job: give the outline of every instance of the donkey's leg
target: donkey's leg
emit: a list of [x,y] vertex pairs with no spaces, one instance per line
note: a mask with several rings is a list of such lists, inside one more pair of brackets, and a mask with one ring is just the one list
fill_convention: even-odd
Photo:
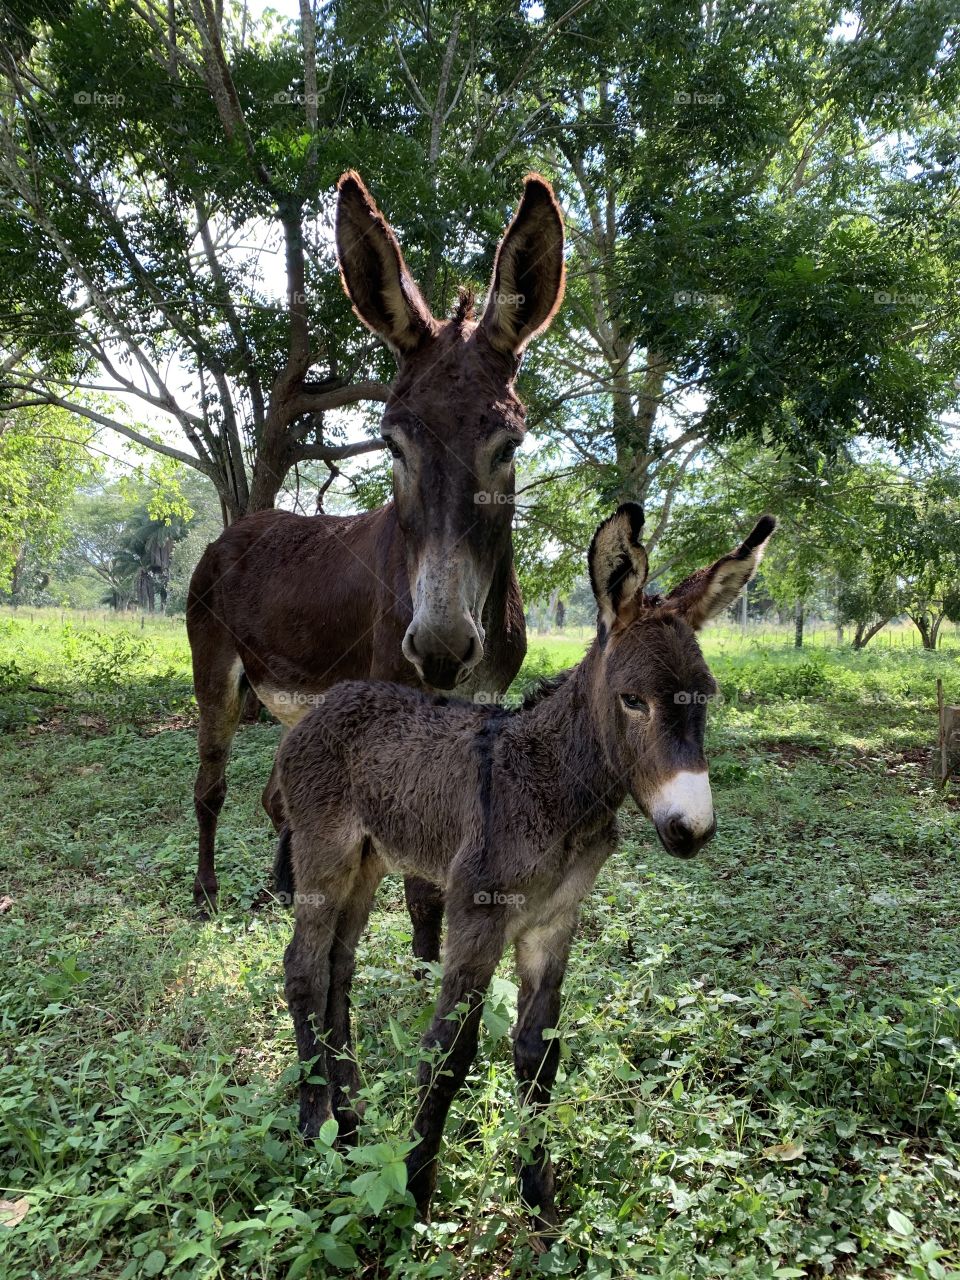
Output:
[[199,829],[199,857],[193,892],[195,905],[203,917],[216,907],[218,882],[215,871],[215,841],[218,818],[226,795],[226,767],[243,704],[242,683],[243,674],[239,657],[224,646],[201,665],[195,652],[194,663],[195,686],[199,710],[198,747],[200,762],[194,789],[195,810]]
[[413,949],[415,957],[426,962],[436,962],[440,955],[444,900],[443,890],[430,882],[416,877],[406,877],[404,881],[405,900],[413,928]]
[[295,876],[296,925],[293,938],[284,955],[285,993],[294,1024],[300,1063],[312,1063],[301,1078],[299,1123],[301,1132],[308,1138],[316,1137],[322,1124],[331,1116],[328,1057],[324,1038],[331,981],[331,956],[340,915],[351,898],[361,863],[362,843],[358,840],[333,840],[320,831],[298,829],[291,832],[291,850]]
[[450,912],[442,986],[433,1021],[422,1042],[422,1055],[418,1073],[418,1103],[413,1128],[417,1145],[407,1156],[408,1183],[421,1217],[429,1221],[429,1209],[437,1178],[437,1158],[448,1111],[476,1053],[483,998],[504,947],[504,913],[493,906],[485,908],[483,913],[469,912],[457,907]]
[[544,1030],[557,1027],[560,1010],[562,981],[565,974],[576,917],[576,910],[548,926],[532,927],[519,937],[516,944],[516,957],[520,983],[517,1021],[513,1030],[515,1070],[520,1087],[521,1104],[530,1114],[532,1132],[527,1135],[533,1143],[530,1161],[519,1160],[519,1179],[522,1199],[534,1213],[535,1226],[540,1232],[556,1224],[557,1217],[554,1199],[554,1177],[551,1159],[540,1134],[536,1134],[537,1116],[549,1103],[559,1061],[559,1041],[555,1038],[544,1040]]
[[367,843],[359,872],[353,884],[350,899],[339,913],[331,953],[331,979],[326,1014],[326,1038],[333,1111],[338,1123],[340,1141],[355,1144],[363,1107],[357,1100],[360,1082],[351,1039],[350,1020],[350,991],[354,974],[356,948],[369,916],[377,889],[386,869],[380,858]]

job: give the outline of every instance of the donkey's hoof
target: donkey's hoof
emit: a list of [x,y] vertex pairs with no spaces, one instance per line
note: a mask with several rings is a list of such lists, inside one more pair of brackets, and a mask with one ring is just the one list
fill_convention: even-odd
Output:
[[193,885],[193,897],[195,910],[200,920],[207,920],[217,913],[218,883],[205,884],[196,878]]
[[359,1130],[361,1117],[355,1110],[339,1110],[336,1115],[338,1126],[338,1133],[335,1145],[339,1148],[347,1148],[356,1147],[359,1142]]
[[420,1221],[429,1224],[431,1220],[430,1208],[435,1188],[436,1178],[436,1168],[434,1162],[423,1163],[423,1156],[418,1156],[416,1148],[406,1156],[407,1174],[407,1189],[413,1197],[416,1207],[417,1216]]

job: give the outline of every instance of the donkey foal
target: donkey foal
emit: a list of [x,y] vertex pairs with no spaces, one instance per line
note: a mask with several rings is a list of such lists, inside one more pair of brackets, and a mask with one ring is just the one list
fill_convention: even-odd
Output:
[[[644,512],[629,502],[597,528],[589,552],[590,577],[598,607],[598,635],[581,663],[537,700],[515,712],[433,697],[391,683],[341,683],[287,735],[279,753],[278,772],[289,829],[278,853],[278,881],[296,881],[296,927],[285,957],[286,992],[302,1062],[320,1057],[316,1070],[325,1082],[300,1085],[300,1128],[310,1138],[332,1114],[343,1141],[356,1141],[359,1079],[350,1041],[349,996],[356,947],[381,879],[389,870],[421,877],[445,889],[449,924],[441,991],[432,1025],[424,1038],[407,1181],[422,1216],[428,1217],[442,1133],[449,1107],[475,1055],[484,993],[507,944],[514,945],[520,984],[513,1054],[522,1103],[533,1117],[548,1104],[557,1068],[560,1043],[543,1032],[557,1026],[563,980],[580,903],[617,843],[616,812],[629,793],[653,823],[667,852],[690,858],[716,831],[703,745],[707,700],[716,688],[693,632],[732,602],[755,570],[775,522],[765,515],[737,550],[687,579],[664,598],[642,595],[648,565],[640,539]],[[548,1151],[540,1141],[520,1169],[520,1190],[540,1229],[556,1221],[553,1172]]]

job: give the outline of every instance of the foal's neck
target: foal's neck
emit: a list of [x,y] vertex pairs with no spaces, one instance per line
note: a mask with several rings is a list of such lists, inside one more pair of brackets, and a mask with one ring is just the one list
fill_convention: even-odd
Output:
[[592,686],[600,659],[599,649],[595,641],[584,659],[554,691],[516,716],[514,736],[515,746],[533,762],[530,779],[526,780],[529,794],[535,798],[548,825],[562,824],[568,827],[581,821],[607,815],[619,808],[627,794],[626,781],[619,777],[604,745],[602,729],[595,714]]

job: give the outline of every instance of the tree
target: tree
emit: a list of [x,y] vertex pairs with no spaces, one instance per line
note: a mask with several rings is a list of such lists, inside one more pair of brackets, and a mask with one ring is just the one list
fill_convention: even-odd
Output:
[[[44,588],[46,575],[42,567],[51,561],[67,536],[65,520],[69,502],[78,483],[90,479],[97,469],[86,450],[90,432],[70,414],[55,408],[22,409],[0,420],[0,589],[8,591],[12,603],[19,603],[27,590]],[[27,571],[30,564],[36,567],[32,575]]]
[[858,650],[865,648],[872,638],[879,633],[888,622],[902,612],[903,604],[896,578],[883,567],[873,564],[869,555],[861,552],[838,580],[836,599],[836,615],[839,626],[854,624],[852,647]]
[[180,501],[172,510],[165,496],[161,499],[167,510],[162,515],[150,509],[157,495],[149,483],[120,480],[94,490],[77,494],[69,523],[69,538],[59,565],[60,575],[67,575],[92,571],[106,588],[102,601],[117,610],[125,610],[133,603],[150,613],[166,604],[174,546],[185,537],[193,514],[189,506]]
[[960,621],[960,474],[950,468],[939,468],[919,478],[880,502],[881,536],[871,553],[879,572],[896,577],[902,609],[918,629],[924,649],[936,649],[943,620]]
[[[904,446],[923,437],[955,392],[956,326],[951,318],[956,239],[956,149],[948,146],[943,111],[957,100],[957,62],[950,40],[951,6],[924,4],[905,14],[896,5],[857,5],[840,31],[832,11],[800,3],[747,11],[740,5],[693,7],[659,3],[639,7],[613,4],[580,15],[549,90],[553,148],[575,210],[573,291],[567,349],[558,354],[589,408],[571,434],[584,461],[604,471],[607,492],[639,498],[659,511],[649,533],[653,546],[663,536],[678,476],[700,456],[704,445],[745,439],[810,459],[863,433]],[[897,112],[915,133],[893,147],[883,145]],[[626,50],[612,66],[610,49]]]

